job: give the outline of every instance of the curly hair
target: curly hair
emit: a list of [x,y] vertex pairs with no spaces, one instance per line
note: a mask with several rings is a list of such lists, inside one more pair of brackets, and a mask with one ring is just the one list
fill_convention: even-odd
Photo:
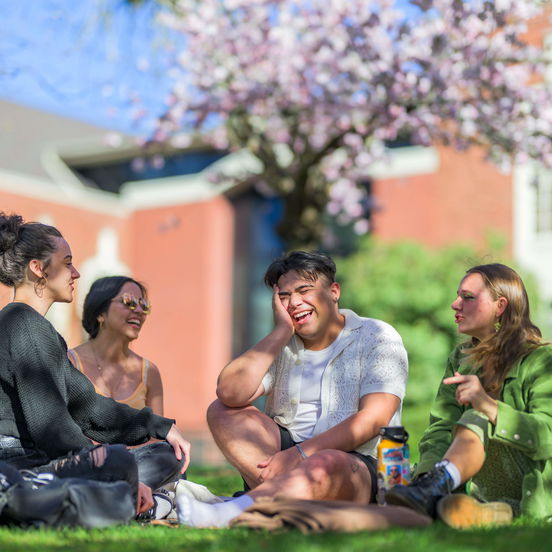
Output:
[[55,227],[36,222],[24,222],[20,215],[10,215],[0,212],[0,283],[13,287],[23,282],[26,268],[31,260],[35,259],[43,261],[45,270],[50,262],[50,258],[56,249],[56,242],[51,238],[62,238],[63,236]]

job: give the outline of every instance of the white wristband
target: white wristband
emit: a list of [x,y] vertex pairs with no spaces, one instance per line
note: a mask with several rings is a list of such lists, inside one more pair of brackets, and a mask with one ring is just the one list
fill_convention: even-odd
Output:
[[302,448],[299,444],[295,444],[295,446],[299,452],[300,455],[302,459],[307,459],[308,457]]

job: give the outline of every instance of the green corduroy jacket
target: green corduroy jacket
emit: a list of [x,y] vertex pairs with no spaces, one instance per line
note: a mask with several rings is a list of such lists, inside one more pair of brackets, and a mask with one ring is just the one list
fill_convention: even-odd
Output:
[[[456,424],[466,426],[478,434],[484,444],[490,439],[514,448],[529,459],[531,468],[524,473],[522,485],[521,514],[537,518],[552,518],[552,345],[545,345],[533,351],[513,366],[506,377],[500,396],[496,424],[491,424],[486,416],[470,407],[459,405],[455,398],[456,385],[441,384],[430,412],[430,423],[419,444],[420,460],[416,468],[416,473],[423,473],[431,469],[435,463],[442,459],[452,440],[452,430]],[[444,377],[450,377],[457,371],[463,374],[471,373],[470,367],[462,362],[462,345],[458,345],[450,355]]]

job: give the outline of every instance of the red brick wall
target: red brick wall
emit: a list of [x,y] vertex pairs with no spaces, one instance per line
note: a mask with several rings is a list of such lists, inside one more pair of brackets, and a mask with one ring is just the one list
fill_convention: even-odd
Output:
[[185,428],[196,431],[205,429],[205,409],[215,397],[216,378],[223,367],[230,359],[231,341],[232,276],[233,250],[233,211],[226,198],[218,197],[210,201],[137,212],[132,216],[130,224],[135,238],[133,242],[133,267],[135,275],[148,286],[153,306],[152,314],[135,349],[157,364],[162,372],[165,391],[165,411]]
[[465,242],[483,248],[490,233],[497,233],[506,238],[508,249],[511,250],[512,228],[512,177],[501,174],[494,165],[482,160],[483,154],[479,151],[459,153],[447,148],[438,148],[439,167],[436,173],[394,179],[378,180],[374,183],[373,192],[380,210],[373,216],[373,230],[376,235],[386,240],[410,239],[419,241],[433,247],[439,247],[454,242]]

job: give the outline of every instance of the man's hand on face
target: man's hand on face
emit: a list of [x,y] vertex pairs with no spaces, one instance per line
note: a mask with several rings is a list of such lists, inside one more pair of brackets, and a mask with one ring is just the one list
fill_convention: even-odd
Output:
[[292,334],[294,333],[295,329],[294,330],[293,320],[284,305],[283,305],[279,294],[280,290],[278,286],[274,284],[273,289],[273,295],[272,306],[273,310],[274,322],[276,327],[288,328]]
[[259,483],[262,483],[282,473],[288,473],[296,467],[303,459],[298,451],[294,446],[290,448],[276,453],[257,465],[257,467],[261,469],[259,476]]

